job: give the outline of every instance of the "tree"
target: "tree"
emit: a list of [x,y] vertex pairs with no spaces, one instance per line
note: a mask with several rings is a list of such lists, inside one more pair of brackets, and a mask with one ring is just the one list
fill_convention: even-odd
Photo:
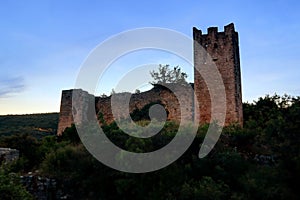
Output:
[[33,170],[31,169],[38,166],[41,159],[42,159],[40,155],[38,150],[40,145],[40,143],[37,139],[30,135],[26,133],[27,134],[18,134],[1,138],[0,143],[0,147],[12,148],[15,149],[19,150],[20,154],[20,158],[24,158],[21,161],[25,164],[24,169],[26,171]]
[[158,71],[153,70],[149,72],[154,80],[154,81],[149,83],[154,84],[159,84],[174,83],[185,84],[187,83],[186,78],[187,78],[187,74],[181,71],[181,68],[178,66],[172,68],[174,69],[171,69],[169,65],[163,65],[159,64],[159,66]]
[[117,94],[116,93],[114,89],[113,90],[112,88],[111,95]]
[[138,89],[136,89],[135,92],[136,94],[140,94],[142,92]]
[[102,98],[107,98],[108,96],[104,93],[101,95],[99,96]]

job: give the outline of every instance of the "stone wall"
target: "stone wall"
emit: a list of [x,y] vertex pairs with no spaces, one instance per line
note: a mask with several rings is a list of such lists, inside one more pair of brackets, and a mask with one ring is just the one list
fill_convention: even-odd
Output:
[[[122,119],[126,118],[125,111],[128,108],[121,99],[128,95],[130,96],[129,107],[129,113],[132,113],[135,109],[140,110],[147,105],[151,103],[156,102],[164,106],[167,113],[167,120],[171,120],[179,122],[182,121],[189,121],[193,120],[193,99],[194,94],[191,85],[165,84],[167,86],[155,85],[151,90],[137,94],[123,93],[119,93],[115,94],[115,98],[120,100],[115,105],[116,110],[115,117],[112,113],[111,106],[111,96],[102,98],[103,97],[95,97],[82,90],[77,89],[75,90],[66,90],[62,91],[62,96],[60,116],[59,118],[58,133],[56,134],[60,135],[63,132],[65,128],[70,127],[74,121],[72,113],[72,96],[73,98],[83,102],[83,97],[87,97],[86,100],[90,100],[95,101],[95,108],[80,108],[80,111],[73,111],[75,115],[73,116],[80,118],[78,121],[86,121],[85,116],[80,115],[79,117],[77,113],[81,113],[82,110],[93,112],[95,113],[95,116],[99,116],[100,112],[103,117],[104,121],[108,124],[112,122],[117,119]],[[179,100],[183,101],[182,105],[179,104]],[[74,97],[75,94],[78,97]]]
[[[86,117],[88,116],[87,111],[94,112],[95,112],[95,97],[87,92],[82,90],[83,89],[72,89],[70,90],[64,90],[62,91],[61,102],[58,127],[57,134],[57,135],[61,135],[61,133],[66,129],[64,128],[70,127],[73,122],[74,124],[74,119],[77,121],[86,121]],[[93,101],[92,103],[93,107],[84,108],[83,106],[88,106],[92,104],[87,102],[89,101]],[[74,108],[73,104],[76,104],[77,110]],[[84,111],[86,112],[81,112]],[[96,113],[95,116],[96,118]]]
[[70,127],[73,122],[72,107],[72,96],[73,90],[63,90],[62,92],[60,110],[59,117],[59,121],[58,126],[57,133],[59,136],[63,132],[65,128]]
[[[127,93],[116,94],[116,97],[122,98],[122,96],[131,95],[129,106],[129,112],[132,113],[136,109],[141,110],[145,106],[149,104],[154,102],[158,102],[165,107],[167,114],[167,120],[171,120],[179,122],[181,121],[181,112],[184,121],[192,120],[193,92],[192,87],[189,85],[187,86],[175,84],[167,84],[166,87],[158,85],[154,86],[154,88],[148,91],[137,94],[133,94]],[[113,116],[111,110],[111,96],[106,98],[98,98],[96,106],[96,111],[103,113],[104,120],[110,124],[115,119],[126,118],[124,108],[128,107],[123,105],[123,101],[119,100],[115,109],[119,111],[116,116]],[[181,106],[179,103],[179,99],[183,102]],[[178,93],[177,97],[173,92]]]
[[0,148],[0,165],[3,162],[10,162],[15,160],[19,158],[19,151],[15,149],[7,148]]

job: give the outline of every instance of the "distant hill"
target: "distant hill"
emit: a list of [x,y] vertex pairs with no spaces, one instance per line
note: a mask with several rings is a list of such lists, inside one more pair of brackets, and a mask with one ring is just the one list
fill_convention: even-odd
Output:
[[59,113],[44,113],[40,114],[36,114],[16,115],[0,115],[0,137],[2,136],[6,136],[14,134],[22,134],[26,133],[34,136],[39,138],[43,136],[48,135],[56,134],[57,126],[58,125]]

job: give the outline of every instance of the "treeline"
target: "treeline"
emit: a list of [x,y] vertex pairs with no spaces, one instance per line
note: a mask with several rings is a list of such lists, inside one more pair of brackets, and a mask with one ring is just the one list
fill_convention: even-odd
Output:
[[[69,199],[170,199],[233,199],[298,199],[300,195],[298,187],[300,178],[300,97],[294,98],[286,95],[282,96],[275,95],[259,98],[255,103],[244,103],[244,127],[234,125],[224,128],[220,139],[208,156],[203,159],[198,159],[198,153],[208,126],[203,126],[199,128],[197,136],[187,151],[175,162],[163,169],[153,172],[141,174],[124,173],[112,169],[104,165],[91,156],[81,143],[74,126],[66,129],[61,137],[49,136],[38,139],[28,134],[0,137],[0,146],[20,149],[20,159],[10,164],[2,164],[0,176],[10,180],[13,174],[23,174],[29,171],[36,171],[41,176],[54,178],[63,185],[63,189]],[[124,149],[134,152],[142,152],[155,150],[160,148],[172,140],[177,131],[178,125],[168,121],[163,129],[157,136],[146,139],[141,139],[128,136],[121,131],[115,123],[102,127],[108,137],[116,144]],[[7,188],[0,179],[0,199],[7,199],[3,192],[8,191],[15,195],[19,191],[26,196],[26,191],[21,191],[22,186],[13,178],[14,184]],[[141,120],[141,124],[148,123]],[[17,191],[14,187],[19,187]]]
[[59,115],[59,113],[44,113],[42,114],[35,114],[13,115],[0,115],[0,136],[9,136],[11,135],[27,133],[35,137],[41,138],[47,135],[52,135],[56,133]]

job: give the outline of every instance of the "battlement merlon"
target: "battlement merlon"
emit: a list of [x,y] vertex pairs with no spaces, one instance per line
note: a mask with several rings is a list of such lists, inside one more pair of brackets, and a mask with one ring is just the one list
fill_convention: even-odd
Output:
[[212,37],[216,38],[218,33],[218,27],[209,27],[207,30],[208,35]]
[[203,36],[214,37],[218,37],[216,36],[222,34],[226,36],[234,34],[238,34],[235,30],[234,24],[233,23],[227,24],[229,25],[224,26],[224,31],[222,32],[218,32],[218,27],[209,27],[207,30],[207,34],[203,34],[201,30],[200,30],[195,27],[193,27],[193,32],[194,40],[197,40],[197,38],[201,38]]
[[233,33],[237,33],[235,30],[234,24],[232,23],[229,24],[225,26],[224,27],[224,31],[226,35],[229,35]]

